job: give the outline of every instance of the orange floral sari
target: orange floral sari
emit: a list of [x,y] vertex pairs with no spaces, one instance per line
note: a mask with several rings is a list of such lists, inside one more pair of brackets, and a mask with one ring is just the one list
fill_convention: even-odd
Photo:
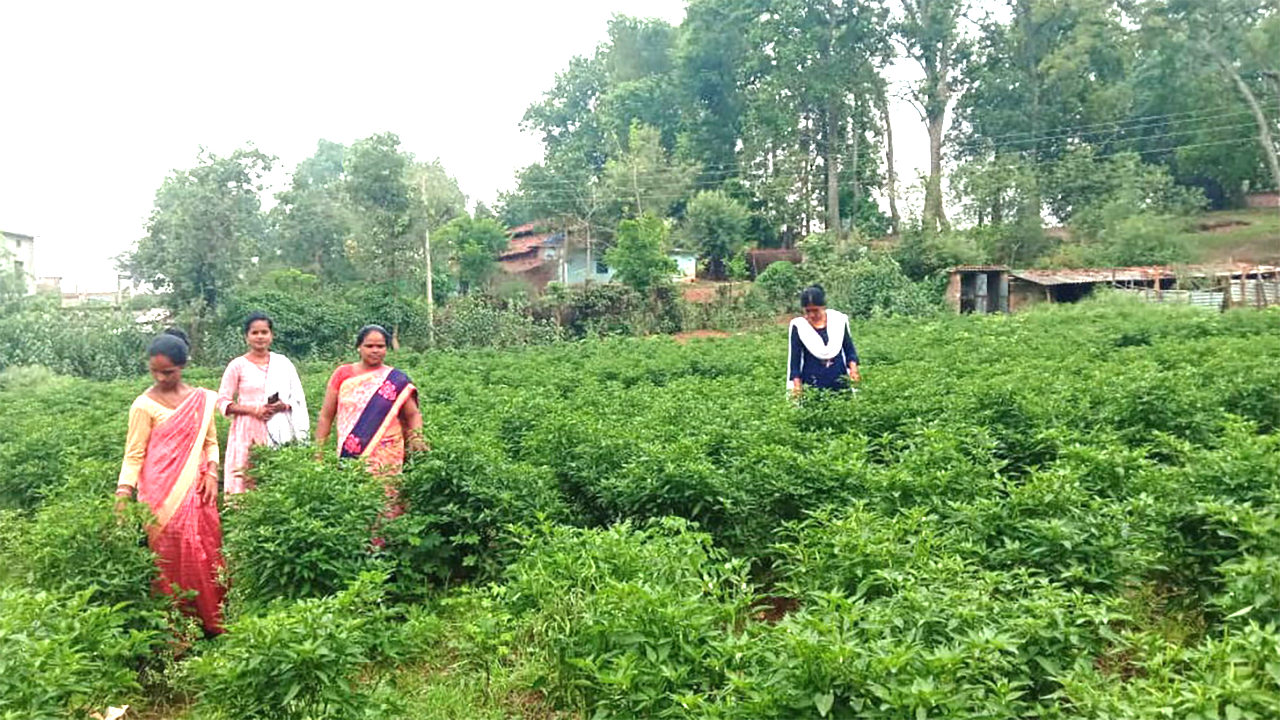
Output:
[[355,375],[344,380],[338,388],[337,426],[339,456],[346,458],[363,458],[372,473],[380,478],[395,475],[402,471],[405,455],[405,440],[399,417],[400,409],[416,393],[416,389],[404,372],[385,366],[371,372]]

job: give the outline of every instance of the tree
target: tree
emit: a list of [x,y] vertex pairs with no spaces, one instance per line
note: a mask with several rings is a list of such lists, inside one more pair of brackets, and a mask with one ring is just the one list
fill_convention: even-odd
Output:
[[676,41],[676,29],[666,22],[658,19],[644,19],[615,14],[608,23],[608,41],[597,54],[605,69],[606,83],[600,95],[596,111],[607,138],[615,138],[626,146],[632,125],[638,123],[658,129],[664,149],[670,152],[675,149],[677,136],[681,128],[681,110],[680,88],[674,79],[674,48]]
[[477,201],[472,215],[476,220],[484,219],[497,220],[498,218],[497,214],[489,208],[489,206],[482,201]]
[[890,225],[892,234],[899,237],[901,233],[901,219],[897,204],[897,180],[894,156],[892,127],[885,83],[881,82],[876,89],[874,99],[877,111],[883,124],[886,167],[886,181],[885,192],[888,200],[890,211]]
[[702,165],[703,186],[714,186],[737,176],[738,144],[742,136],[746,105],[745,80],[749,59],[750,48],[747,30],[754,17],[752,13],[760,3],[738,0],[693,0],[688,6],[675,46],[675,86],[679,88],[681,97],[681,148],[689,157]]
[[346,240],[351,233],[351,221],[343,196],[343,162],[346,152],[345,145],[321,139],[314,155],[299,163],[293,174],[289,188],[277,194],[277,204],[269,214],[275,262],[289,267],[303,270],[330,281],[345,281],[355,278],[355,269],[347,255]]
[[648,294],[657,287],[670,282],[677,269],[676,262],[666,255],[667,228],[663,219],[651,213],[647,213],[636,219],[624,220],[619,223],[615,246],[606,253],[606,261],[614,270],[618,280],[643,294]]
[[438,158],[426,163],[413,163],[408,171],[409,182],[421,207],[423,218],[431,230],[435,231],[454,219],[466,216],[467,197],[461,189],[456,179],[450,175]]
[[599,58],[584,58],[579,56],[573,58],[565,71],[557,74],[553,88],[544,94],[543,99],[529,107],[524,114],[521,125],[522,129],[540,134],[548,157],[555,156],[577,164],[592,173],[602,170],[606,157],[606,134],[595,111],[608,80],[603,60]]
[[1273,0],[1173,0],[1155,5],[1155,12],[1169,19],[1169,28],[1180,34],[1187,50],[1207,60],[1238,93],[1248,108],[1255,122],[1258,144],[1271,176],[1272,186],[1280,190],[1280,159],[1272,132],[1273,121],[1268,117],[1258,96],[1265,96],[1272,78],[1280,78],[1280,39],[1275,38],[1277,8]]
[[[984,21],[959,83],[965,89],[956,104],[954,155],[961,159],[1006,164],[1002,156],[1013,155],[1034,168],[1037,176],[1073,149],[1085,144],[1108,151],[1124,149],[1113,143],[1122,138],[1132,95],[1130,73],[1135,56],[1135,40],[1118,5],[1111,0],[1007,0],[1012,14],[1008,22]],[[991,216],[1025,224],[1038,223],[1042,213],[1040,183],[1030,183],[1023,208],[997,208]]]
[[493,218],[472,218],[464,215],[451,221],[441,228],[436,236],[442,246],[448,248],[455,266],[460,287],[465,293],[487,282],[496,271],[496,257],[507,247],[508,237],[504,227]]
[[725,270],[725,263],[744,249],[747,229],[750,220],[748,208],[721,190],[699,192],[688,204],[685,217],[686,232],[696,245],[709,266],[710,274],[714,277],[723,277]]
[[660,134],[655,128],[637,123],[631,126],[627,148],[617,156],[607,161],[604,172],[606,188],[613,197],[620,199],[631,215],[639,217],[647,212],[665,217],[676,204],[687,199],[700,171],[695,164],[672,157],[662,146]]
[[194,168],[172,171],[157,191],[146,234],[118,263],[135,281],[147,283],[167,293],[174,309],[201,305],[209,311],[216,308],[222,295],[235,285],[257,255],[265,226],[258,193],[263,175],[270,171],[274,159],[255,149],[240,149],[225,157],[201,149]]
[[968,8],[967,0],[902,0],[903,16],[896,26],[897,36],[907,53],[922,69],[925,77],[913,90],[915,102],[921,107],[929,138],[930,164],[922,219],[926,232],[947,231],[950,226],[945,213],[942,191],[942,164],[944,123],[954,92],[953,71],[963,63],[969,46],[960,36],[959,21]]
[[761,196],[764,212],[781,225],[796,227],[789,234],[807,234],[815,215],[824,216],[827,230],[841,233],[840,181],[841,163],[852,124],[863,124],[863,113],[855,113],[852,100],[872,92],[879,68],[889,53],[885,8],[880,1],[860,2],[848,0],[768,0],[749,29],[752,63],[749,80],[748,117],[744,134],[745,175],[749,186]]
[[[410,284],[424,273],[423,238],[418,233],[418,224],[423,221],[424,212],[417,189],[411,183],[412,157],[400,150],[398,135],[387,132],[357,141],[348,151],[344,160],[344,196],[352,211],[352,235],[347,242],[358,269],[368,282],[379,290],[393,308],[398,307],[402,298],[411,292]],[[398,324],[393,324],[393,343],[398,346],[399,338]]]

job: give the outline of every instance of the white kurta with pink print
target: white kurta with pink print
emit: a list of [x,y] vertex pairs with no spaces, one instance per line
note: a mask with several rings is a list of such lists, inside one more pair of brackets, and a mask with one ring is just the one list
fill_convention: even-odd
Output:
[[304,438],[309,423],[305,400],[296,371],[289,359],[272,352],[268,363],[260,365],[245,356],[238,357],[231,361],[224,372],[219,393],[218,409],[224,416],[232,403],[244,406],[265,405],[269,394],[279,392],[282,401],[291,406],[291,410],[274,417],[271,422],[285,425],[288,429],[282,438],[274,437],[269,430],[268,423],[248,415],[232,415],[224,461],[224,490],[228,493],[241,493],[248,489],[244,471],[249,459],[250,447],[260,444],[276,444]]

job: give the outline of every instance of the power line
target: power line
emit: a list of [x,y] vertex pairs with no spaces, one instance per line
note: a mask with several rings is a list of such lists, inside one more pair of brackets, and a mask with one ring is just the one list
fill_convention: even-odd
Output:
[[[1091,156],[1089,160],[1095,162],[1109,160],[1121,154],[1133,154],[1141,156],[1153,153],[1161,153],[1206,147],[1221,146],[1256,142],[1256,138],[1248,137],[1147,149]],[[658,203],[665,201],[671,203],[689,197],[688,192],[672,191],[646,194],[643,199]],[[619,201],[628,202],[635,200],[634,194],[630,191],[623,193],[598,193],[595,198],[602,203]],[[553,200],[572,200],[580,198],[580,195],[558,191],[544,191],[537,193],[537,197]],[[1066,164],[1066,160],[1044,161],[1037,163],[1040,167],[1053,167]],[[803,175],[782,174],[769,179],[801,179]],[[822,188],[815,184],[811,191],[816,195]],[[820,179],[822,173],[815,173],[813,177]],[[676,186],[666,186],[667,191]]]
[[[979,136],[956,143],[949,143],[950,148],[963,147],[984,143],[996,143],[1006,145],[1027,142],[1036,143],[1050,140],[1067,139],[1090,131],[1101,132],[1100,128],[1113,128],[1112,133],[1126,133],[1147,128],[1190,123],[1252,114],[1252,110],[1237,104],[1171,113],[1133,116],[1125,119],[1093,123],[1082,125],[1053,128],[1050,135],[1038,135],[1032,131],[1018,131],[988,136]],[[741,167],[741,162],[699,164],[700,171],[731,170]],[[1264,92],[1257,94],[1259,101],[1268,101],[1280,96]],[[1155,135],[1127,139],[1139,139],[1146,140],[1165,136]],[[1025,140],[1008,140],[1006,139],[1027,136]]]
[[[562,198],[586,200],[591,194],[566,189],[580,186],[571,180],[544,180],[520,184],[518,189],[537,191],[539,195]],[[1209,128],[1198,128],[1147,136],[1124,141],[1129,142],[1141,141],[1146,142],[1193,134],[1231,131],[1255,127],[1253,122],[1230,125],[1222,125]],[[1124,150],[1097,156],[1093,159],[1103,159],[1122,153],[1133,153],[1141,155],[1174,151],[1183,147],[1193,147],[1216,144],[1209,142],[1190,146],[1177,146],[1150,148],[1143,150]],[[723,181],[707,180],[694,180],[687,185],[692,191],[701,188],[717,188],[723,185]],[[807,174],[800,172],[785,172],[768,175],[768,180],[800,180],[805,178]],[[738,179],[749,180],[753,177],[745,164],[738,166],[743,172]],[[596,200],[619,199],[606,193],[602,195],[598,189],[594,196]],[[1224,142],[1241,142],[1245,140],[1254,141],[1256,137],[1230,139]],[[807,175],[819,179],[825,174],[820,170]],[[1057,163],[1062,161],[1040,161],[1040,165]],[[994,149],[1008,151],[1008,147]]]
[[[1250,121],[1233,125],[1218,125],[1210,127],[1200,127],[1171,132],[1131,137],[1112,138],[1111,142],[1148,142],[1165,138],[1198,133],[1209,133],[1255,127],[1255,122]],[[717,164],[699,165],[697,169],[701,172],[724,170],[727,178],[729,172],[739,171],[749,167],[750,163],[737,162],[729,164]],[[577,186],[576,182],[569,180],[550,179],[524,182],[519,185],[527,188],[548,187],[560,185]],[[1178,122],[1182,123],[1232,117],[1253,114],[1249,109],[1234,112],[1186,119]],[[987,143],[988,137],[963,143],[952,143],[949,147],[953,152],[958,148],[976,147],[980,144],[990,147]],[[1055,140],[1070,139],[1079,133],[1072,131],[1040,137],[1037,142]],[[1003,143],[1001,147],[995,149],[1006,151],[1021,151],[1029,149],[1016,147],[1016,143]],[[710,186],[719,186],[721,181],[712,180],[708,181],[695,181],[695,185]],[[1155,124],[1146,126],[1135,126],[1125,130],[1155,127]]]
[[[1063,131],[1063,135],[1083,134],[1088,131],[1112,126],[1116,126],[1116,131],[1121,132],[1153,125],[1170,124],[1177,124],[1250,113],[1249,109],[1238,104],[1233,104],[1176,113],[1135,116],[1121,120],[1107,121],[1065,128],[1055,128],[1054,131]],[[1028,135],[1027,141],[1050,139],[1060,136],[1039,136],[1033,131],[1016,131],[993,136],[978,136],[985,140],[994,141]],[[1231,110],[1221,115],[1213,115],[1220,110]],[[1263,94],[1259,98],[1271,99],[1269,95]],[[1176,120],[1167,120],[1170,118],[1183,118]]]

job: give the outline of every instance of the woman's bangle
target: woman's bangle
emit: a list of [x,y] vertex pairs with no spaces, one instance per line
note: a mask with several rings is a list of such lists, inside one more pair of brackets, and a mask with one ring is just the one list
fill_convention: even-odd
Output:
[[120,497],[125,498],[133,496],[134,489],[132,486],[124,485],[118,485],[118,486],[115,492],[116,497]]

